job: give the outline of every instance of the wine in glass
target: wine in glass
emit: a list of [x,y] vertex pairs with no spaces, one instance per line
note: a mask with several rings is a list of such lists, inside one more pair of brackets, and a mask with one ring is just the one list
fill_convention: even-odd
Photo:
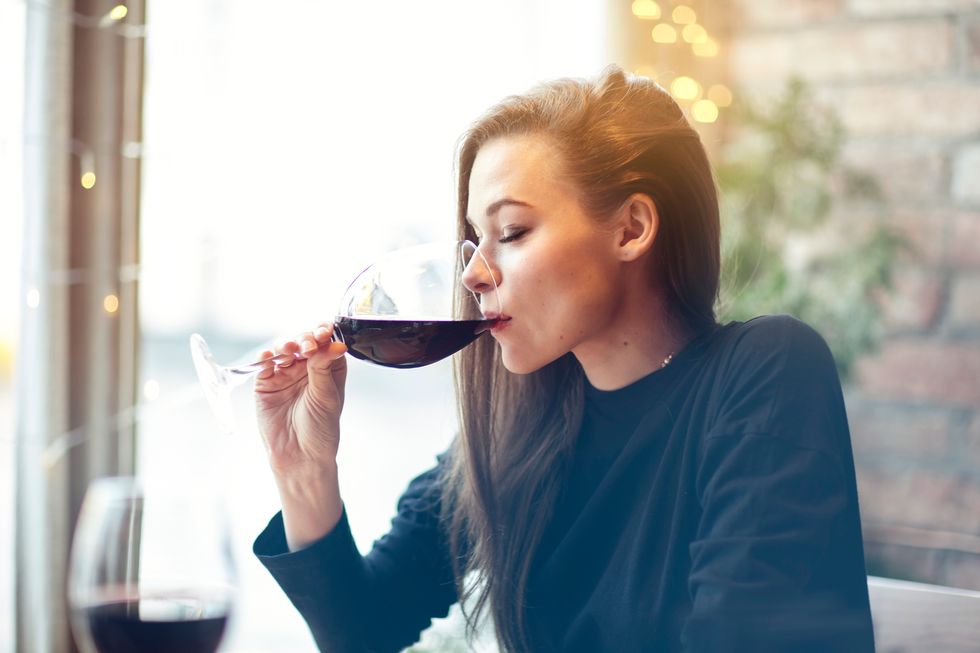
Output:
[[86,494],[73,539],[68,587],[73,631],[82,653],[214,653],[222,640],[234,599],[235,573],[224,510],[206,495],[182,496],[160,487],[160,493],[144,492],[137,480],[126,476],[94,480]]
[[[414,368],[430,364],[452,355],[492,328],[503,313],[498,297],[496,280],[487,261],[475,244],[469,241],[450,241],[423,244],[392,251],[362,271],[347,287],[334,320],[333,340],[343,342],[352,356],[378,365],[395,368]],[[281,354],[242,366],[228,367],[217,364],[204,338],[193,333],[190,344],[195,368],[209,403],[223,425],[232,423],[230,390],[274,363],[286,362],[299,355]]]

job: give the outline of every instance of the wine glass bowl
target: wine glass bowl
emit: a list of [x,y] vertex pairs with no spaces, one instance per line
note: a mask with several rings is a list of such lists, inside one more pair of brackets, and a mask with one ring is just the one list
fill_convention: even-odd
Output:
[[[360,272],[349,285],[335,314],[333,340],[344,343],[351,356],[381,366],[404,369],[428,365],[454,354],[491,328],[502,312],[493,270],[476,245],[469,241],[448,241],[422,244],[395,250],[383,256]],[[300,354],[280,354],[245,365],[225,367],[216,362],[202,336],[193,333],[190,344],[195,368],[206,398],[220,422],[228,428],[232,421],[231,389],[272,364],[287,363]]]
[[95,480],[86,494],[73,539],[68,587],[73,631],[82,653],[163,653],[167,652],[214,653],[222,640],[234,599],[235,571],[225,513],[216,502],[203,495],[185,496],[160,489],[159,493],[145,492],[134,478],[118,477]]

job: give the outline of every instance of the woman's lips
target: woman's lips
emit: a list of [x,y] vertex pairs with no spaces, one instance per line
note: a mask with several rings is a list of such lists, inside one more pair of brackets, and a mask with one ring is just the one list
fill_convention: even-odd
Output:
[[507,328],[511,319],[513,319],[508,316],[503,315],[498,318],[496,323],[491,327],[491,332],[495,333]]

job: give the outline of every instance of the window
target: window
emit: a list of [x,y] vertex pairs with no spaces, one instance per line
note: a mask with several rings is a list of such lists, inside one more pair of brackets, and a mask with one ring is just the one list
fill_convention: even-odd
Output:
[[[195,382],[187,344],[189,333],[201,331],[221,362],[229,363],[274,336],[286,336],[330,318],[348,281],[378,254],[402,244],[452,236],[455,212],[452,167],[455,141],[466,125],[494,102],[547,77],[596,73],[602,66],[601,6],[569,15],[559,3],[510,0],[489,5],[457,2],[293,3],[286,9],[265,4],[216,1],[205,4],[187,1],[149,3],[143,160],[141,299],[143,408],[139,426],[140,472],[189,484],[221,484],[234,517],[242,599],[228,644],[229,651],[313,650],[305,625],[250,551],[252,540],[279,505],[254,424],[248,387],[236,393],[238,429],[229,439],[219,436]],[[453,435],[455,418],[448,362],[414,371],[387,371],[352,360],[343,425],[341,481],[355,536],[363,552],[386,530],[398,495],[412,477],[431,465]]]
[[0,3],[0,88],[4,89],[5,100],[0,103],[0,216],[0,653],[11,653],[14,649],[14,532],[15,498],[14,383],[14,367],[20,307],[25,301],[20,289],[21,228],[22,214],[21,169],[24,51],[25,18],[23,3]]

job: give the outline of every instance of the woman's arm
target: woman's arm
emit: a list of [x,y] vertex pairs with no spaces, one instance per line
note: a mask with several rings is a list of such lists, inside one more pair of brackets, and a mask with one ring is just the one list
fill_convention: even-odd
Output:
[[276,516],[254,544],[254,552],[269,570],[307,622],[320,650],[334,652],[363,651],[399,651],[415,642],[435,617],[445,617],[457,597],[446,541],[439,523],[440,502],[438,477],[440,468],[436,467],[414,479],[399,501],[398,510],[390,531],[374,544],[371,552],[362,557],[357,549],[344,511],[336,525],[326,536],[295,552],[289,552],[280,514]]
[[690,546],[692,567],[688,583],[694,605],[683,636],[690,651],[752,650],[766,651],[874,651],[853,464],[842,396],[832,358],[823,340],[805,325],[789,318],[769,318],[751,325],[732,359],[723,389],[725,395],[716,424],[701,443],[697,487],[702,513],[696,540]]

